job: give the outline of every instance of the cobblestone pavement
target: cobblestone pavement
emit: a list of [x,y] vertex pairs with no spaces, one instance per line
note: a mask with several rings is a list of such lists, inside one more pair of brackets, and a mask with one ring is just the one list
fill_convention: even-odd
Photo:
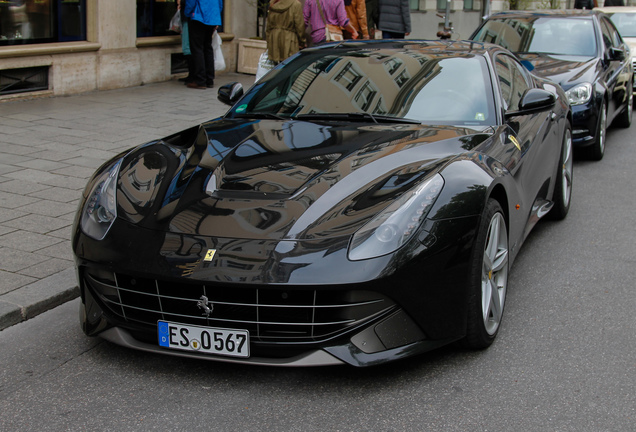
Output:
[[[186,88],[181,82],[173,80],[132,88],[95,92],[73,96],[0,103],[0,330],[77,297],[78,293],[70,243],[71,227],[80,195],[90,175],[105,161],[130,147],[168,135],[223,114],[229,108],[217,100],[217,88],[202,90]],[[246,89],[254,82],[254,76],[231,73],[217,76],[217,87],[231,81],[241,81]]]

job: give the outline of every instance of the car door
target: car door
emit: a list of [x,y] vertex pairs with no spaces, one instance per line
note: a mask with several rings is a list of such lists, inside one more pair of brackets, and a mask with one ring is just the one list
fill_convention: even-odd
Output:
[[626,105],[627,101],[626,96],[631,77],[630,59],[629,52],[620,35],[610,20],[605,16],[600,16],[599,21],[601,26],[601,30],[604,48],[604,58],[603,63],[605,67],[603,78],[605,84],[608,92],[608,124],[621,112]]
[[548,182],[556,165],[549,162],[557,160],[559,149],[554,146],[550,146],[550,142],[554,142],[556,134],[556,124],[553,119],[551,110],[527,114],[517,113],[522,98],[526,91],[534,86],[533,81],[525,68],[513,57],[505,53],[500,53],[495,58],[495,67],[502,99],[506,113],[507,135],[504,139],[504,146],[509,153],[510,161],[515,161],[514,167],[508,166],[517,183],[522,200],[521,207],[526,210],[522,214],[527,218],[531,211],[537,197],[545,197]]

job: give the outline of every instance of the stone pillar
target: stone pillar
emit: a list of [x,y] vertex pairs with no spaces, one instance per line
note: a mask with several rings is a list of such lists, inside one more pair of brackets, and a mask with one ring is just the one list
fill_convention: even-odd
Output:
[[88,25],[89,31],[88,40],[100,43],[101,47],[97,55],[97,86],[99,90],[136,86],[142,84],[142,79],[139,54],[136,45],[136,0],[88,0],[87,10],[88,18],[94,25]]

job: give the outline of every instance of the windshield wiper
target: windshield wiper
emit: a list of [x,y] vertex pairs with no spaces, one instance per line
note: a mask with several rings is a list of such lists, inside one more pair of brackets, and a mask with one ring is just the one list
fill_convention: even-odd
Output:
[[234,116],[236,118],[244,118],[265,119],[286,120],[290,120],[289,119],[288,117],[283,117],[277,114],[271,113],[262,112],[260,113],[235,113]]
[[323,113],[301,114],[294,116],[295,119],[302,120],[329,120],[340,121],[344,120],[351,121],[367,121],[371,120],[375,123],[396,123],[419,124],[422,122],[413,119],[396,117],[383,115],[377,115],[361,112],[353,112],[351,113]]

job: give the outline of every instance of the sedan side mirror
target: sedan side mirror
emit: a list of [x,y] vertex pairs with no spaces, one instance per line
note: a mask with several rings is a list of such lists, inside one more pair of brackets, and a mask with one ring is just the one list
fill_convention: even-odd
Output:
[[615,47],[611,47],[609,50],[609,54],[610,60],[620,61],[624,61],[626,57],[625,51],[622,49]]
[[507,112],[505,116],[524,115],[536,112],[545,111],[552,108],[556,102],[556,96],[551,92],[543,89],[533,88],[527,90],[520,101],[518,110],[513,112]]
[[218,91],[218,99],[222,102],[229,105],[233,105],[242,97],[244,93],[242,84],[238,82],[231,82],[220,87]]

